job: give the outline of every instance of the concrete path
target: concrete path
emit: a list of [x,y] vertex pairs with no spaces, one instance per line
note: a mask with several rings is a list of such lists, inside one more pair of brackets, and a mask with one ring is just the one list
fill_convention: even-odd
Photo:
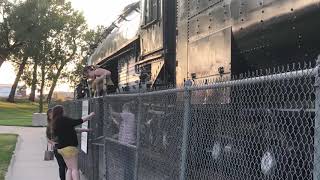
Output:
[[7,175],[6,180],[53,180],[59,180],[58,170],[58,166],[56,161],[43,161],[44,151],[46,147],[45,128],[18,127],[0,126],[0,133],[9,133],[18,134],[19,137],[14,156],[11,162]]
[[59,180],[58,167],[56,160],[54,161],[43,161],[45,148],[46,150],[46,145],[45,128],[20,127],[0,126],[0,133],[9,133],[18,134],[19,136],[18,142],[16,148],[15,153],[11,162],[8,173],[7,172],[6,180]]

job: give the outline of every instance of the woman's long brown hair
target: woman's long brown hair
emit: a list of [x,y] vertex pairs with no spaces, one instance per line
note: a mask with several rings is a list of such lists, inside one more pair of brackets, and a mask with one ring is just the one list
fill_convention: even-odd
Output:
[[51,108],[47,110],[47,122],[48,126],[51,125],[52,121],[52,119],[50,117],[50,113],[52,113],[52,109]]
[[55,131],[57,122],[60,121],[63,116],[64,112],[63,106],[59,105],[58,105],[54,107],[52,111],[53,114],[52,119],[53,122],[52,123],[53,130]]
[[52,108],[48,109],[47,114],[47,124],[46,135],[48,139],[52,139],[52,131],[53,133],[52,126],[52,119],[50,117],[50,113],[52,113],[52,109],[50,109]]

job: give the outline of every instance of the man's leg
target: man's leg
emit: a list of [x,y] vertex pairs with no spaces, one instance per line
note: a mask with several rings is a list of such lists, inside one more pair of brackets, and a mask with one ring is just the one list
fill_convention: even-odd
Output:
[[98,89],[98,83],[97,79],[95,79],[92,84],[92,89],[94,98],[95,97],[99,95],[97,93]]
[[67,168],[63,158],[57,151],[58,150],[54,150],[54,154],[56,158],[57,162],[59,166],[59,175],[61,180],[65,180],[66,178],[66,172]]
[[104,90],[102,89],[104,89],[103,85],[104,87],[104,83],[103,79],[98,79],[100,80],[96,79],[96,81],[95,79],[96,83],[97,95],[99,96],[103,96],[104,94]]

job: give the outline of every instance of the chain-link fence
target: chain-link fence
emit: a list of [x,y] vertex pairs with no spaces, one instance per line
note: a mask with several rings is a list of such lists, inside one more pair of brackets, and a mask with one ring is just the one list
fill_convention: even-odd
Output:
[[[145,93],[125,95],[111,95],[89,100],[89,111],[95,111],[97,115],[88,125],[95,130],[88,135],[88,153],[81,152],[79,159],[82,172],[91,180],[132,180],[136,179],[143,180],[217,180],[286,179],[320,180],[320,176],[319,109],[320,103],[319,70],[317,66],[307,65],[302,67],[293,65],[288,67],[245,74],[239,78],[231,78],[227,80],[218,79],[212,82],[205,80],[204,82],[194,81],[193,86],[189,80],[184,88]],[[67,114],[78,118],[81,114],[81,101],[64,102]]]

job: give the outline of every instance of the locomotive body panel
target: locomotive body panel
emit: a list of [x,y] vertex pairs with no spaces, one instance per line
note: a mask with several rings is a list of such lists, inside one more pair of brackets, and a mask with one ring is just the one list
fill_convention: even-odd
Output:
[[119,78],[118,87],[120,92],[131,91],[137,91],[139,88],[140,77],[140,73],[137,70],[135,65],[137,61],[138,57],[137,57],[135,52],[133,51],[131,51],[131,53],[126,54],[121,57],[118,61],[118,80]]
[[[212,60],[218,63],[210,70],[212,75],[216,74],[216,67],[224,67],[225,72],[229,72],[230,67],[226,66],[225,62],[230,61],[232,74],[238,74],[249,71],[277,66],[295,62],[303,62],[314,58],[320,53],[320,35],[317,31],[320,27],[320,15],[319,0],[283,0],[279,1],[271,0],[216,0],[210,1],[182,0],[178,0],[177,11],[177,28],[178,32],[177,41],[177,60],[178,64],[177,69],[176,81],[181,83],[186,79],[190,79],[194,73],[191,67],[194,67],[194,63],[199,64],[208,65],[203,55],[215,53],[215,49],[224,49],[224,43],[215,43],[214,47],[207,47],[215,41],[214,37],[208,38],[209,35],[213,34],[229,27],[233,28],[229,36],[225,41],[231,40],[231,57],[225,56],[226,61],[220,64],[218,60]],[[205,50],[199,47],[195,49],[194,41],[208,41],[208,45]],[[313,28],[304,28],[306,27],[315,27]],[[196,78],[202,78],[200,75]]]
[[223,74],[230,74],[231,46],[231,27],[225,29],[191,42],[189,43],[188,64],[189,64],[188,73],[189,77],[196,79],[203,78],[220,75],[219,69],[221,72],[223,67]]
[[[141,13],[136,9],[139,9],[139,3],[135,3],[131,5],[133,9],[127,10],[130,12],[125,12],[125,16],[120,18],[110,26],[111,28],[106,30],[106,35],[105,39],[103,39],[89,59],[89,64],[100,64],[108,58],[116,53],[137,39],[138,39],[141,22]],[[111,31],[112,32],[108,32],[108,30]]]
[[176,16],[175,9],[175,1],[169,0],[142,0],[142,4],[143,14],[142,12],[143,21],[142,19],[143,24],[141,28],[140,39],[141,49],[140,53],[141,53],[139,65],[139,69],[148,73],[150,77],[150,81],[149,84],[151,88],[155,88],[159,86],[167,86],[168,84],[173,85],[175,78],[175,53],[176,49],[175,44],[175,30],[176,26],[174,17]]
[[140,35],[141,51],[141,55],[143,56],[147,56],[163,49],[163,15],[162,11],[163,12],[162,8],[163,0],[142,0],[142,3],[141,3],[143,11],[142,14],[143,19],[142,22],[143,22],[141,31]]

